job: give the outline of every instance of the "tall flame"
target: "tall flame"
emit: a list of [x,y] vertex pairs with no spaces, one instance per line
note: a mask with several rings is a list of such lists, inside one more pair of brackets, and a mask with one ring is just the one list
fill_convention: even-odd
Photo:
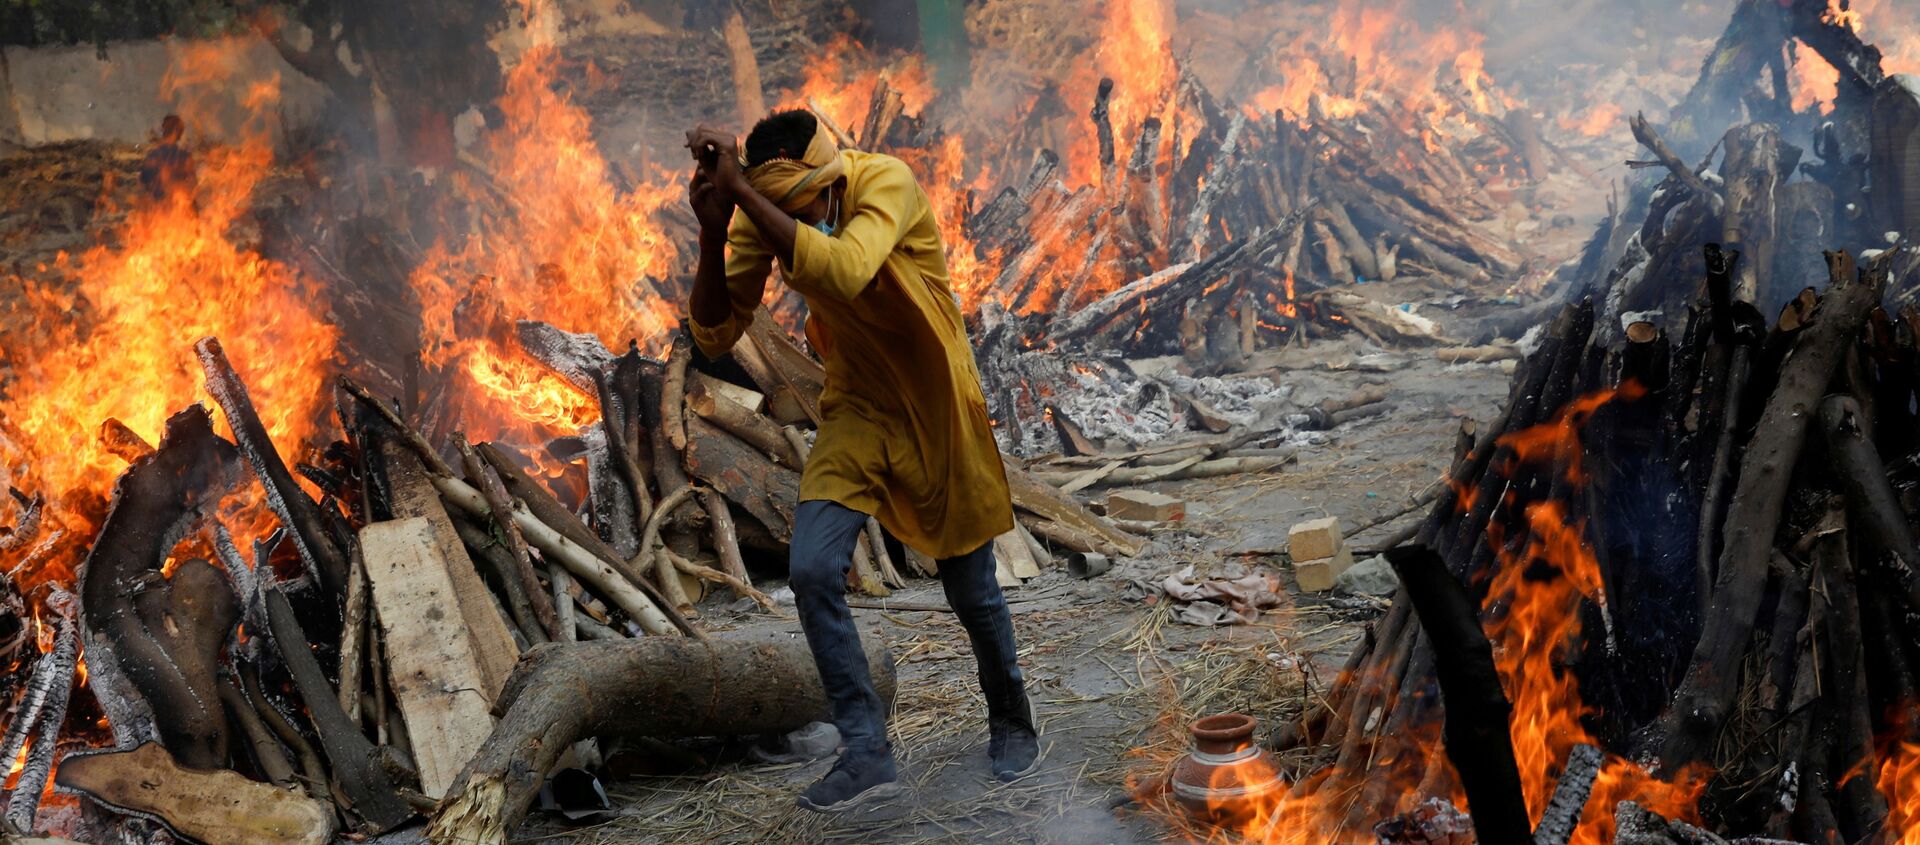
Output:
[[422,307],[426,335],[441,342],[426,352],[429,363],[463,375],[476,390],[458,391],[471,400],[462,421],[476,440],[497,437],[530,421],[540,425],[576,425],[598,416],[569,385],[525,357],[514,345],[510,321],[524,317],[538,318],[567,331],[593,333],[615,351],[633,339],[646,351],[662,350],[676,321],[680,301],[668,284],[679,249],[661,222],[663,210],[682,199],[679,189],[665,173],[654,173],[624,192],[615,187],[614,171],[595,146],[589,114],[556,87],[559,58],[554,41],[558,13],[539,0],[525,0],[523,8],[531,44],[508,73],[499,106],[505,123],[489,133],[484,162],[491,177],[464,170],[451,174],[464,196],[499,198],[478,220],[475,232],[435,244],[410,280]]
[[[10,341],[15,379],[0,402],[0,465],[9,468],[13,486],[45,493],[52,525],[63,529],[67,544],[20,575],[27,589],[51,579],[71,583],[74,567],[102,514],[102,497],[125,465],[97,435],[104,420],[117,419],[150,443],[158,443],[167,416],[194,402],[210,402],[191,345],[202,336],[218,336],[242,371],[269,435],[283,454],[291,454],[316,428],[339,330],[327,322],[323,294],[287,266],[262,257],[249,242],[249,208],[273,161],[269,117],[278,94],[277,78],[250,85],[245,98],[252,119],[239,143],[198,152],[196,185],[160,200],[139,202],[127,211],[124,223],[78,257],[63,255],[37,279],[23,279],[27,313],[8,321],[27,335]],[[175,69],[158,82],[161,100],[176,102],[189,127],[215,124],[211,96],[242,68],[238,42],[216,41],[175,45]],[[69,278],[71,287],[43,281],[49,275]]]

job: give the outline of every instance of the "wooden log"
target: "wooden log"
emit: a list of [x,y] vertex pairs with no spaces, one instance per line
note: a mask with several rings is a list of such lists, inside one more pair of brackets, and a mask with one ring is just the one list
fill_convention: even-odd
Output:
[[241,728],[247,739],[252,758],[261,773],[274,785],[291,788],[295,782],[292,761],[260,715],[232,681],[220,683],[218,693],[229,714]]
[[424,795],[436,799],[444,794],[453,777],[493,727],[487,708],[491,701],[471,633],[461,624],[447,624],[456,591],[430,523],[421,517],[369,524],[361,530],[360,540],[383,633],[393,691],[415,743],[412,756],[417,763]]
[[1920,552],[1905,511],[1875,447],[1862,430],[1863,415],[1856,401],[1847,395],[1832,395],[1820,404],[1819,416],[1829,458],[1835,462],[1835,475],[1846,496],[1850,524],[1859,527],[1866,547],[1877,551],[1876,559],[1888,561],[1881,568],[1890,583],[1895,584],[1909,614],[1920,614]]
[[337,675],[340,679],[338,694],[339,703],[350,719],[356,723],[361,723],[360,703],[362,688],[370,597],[363,557],[358,542],[349,543],[348,551],[350,564],[344,613],[343,631]]
[[688,420],[689,445],[685,453],[686,471],[695,479],[719,491],[758,520],[783,543],[791,540],[793,513],[798,504],[800,476],[797,472],[775,463],[757,448],[699,417]]
[[374,747],[338,706],[337,696],[318,663],[285,595],[278,589],[266,589],[265,597],[273,641],[303,700],[329,760],[335,782],[364,829],[377,833],[396,827],[413,815],[413,810],[401,796],[387,755]]
[[[628,612],[648,633],[668,633],[655,628],[659,619],[667,620],[671,628],[695,636],[697,630],[631,564],[580,522],[545,489],[516,466],[497,447],[483,442],[474,448],[498,474],[515,500],[515,519],[530,544],[539,549],[551,563],[557,554],[568,571]],[[451,486],[436,476],[436,485],[445,496]],[[470,510],[474,500],[464,499],[456,504]],[[599,571],[603,565],[609,572]]]
[[[427,838],[438,845],[503,845],[525,816],[549,770],[573,741],[588,736],[631,736],[661,739],[722,734],[779,734],[829,717],[825,695],[805,642],[783,631],[760,636],[704,640],[661,638],[545,646],[530,652],[516,671],[500,701],[501,723],[459,777],[428,829]],[[868,671],[883,701],[892,699],[894,675],[891,657],[878,637],[867,637]]]
[[681,403],[686,391],[688,371],[692,351],[690,337],[684,333],[676,333],[666,362],[660,407],[660,426],[664,431],[668,441],[676,451],[685,449],[687,440]]
[[[324,800],[331,800],[330,781],[326,767],[319,754],[301,733],[263,694],[257,672],[250,666],[242,665],[239,674],[243,693],[249,705],[268,728],[294,755],[300,766],[300,779],[302,790],[312,797]],[[371,658],[378,654],[375,650],[368,653]],[[378,663],[374,667],[378,678]]]
[[1111,184],[1110,171],[1114,164],[1116,155],[1115,142],[1111,121],[1109,104],[1114,85],[1114,80],[1103,77],[1099,82],[1090,116],[1095,125],[1098,155],[1097,159],[1102,173],[1102,184]]
[[1379,254],[1360,233],[1344,206],[1336,201],[1324,200],[1316,211],[1341,243],[1354,271],[1364,278],[1391,281],[1383,273]]
[[269,507],[290,530],[290,537],[303,562],[315,575],[321,588],[330,596],[345,596],[348,560],[333,540],[317,505],[299,488],[271,441],[251,402],[246,386],[225,355],[218,340],[209,336],[194,344],[206,377],[206,387],[223,409],[240,450],[264,488]]
[[[519,575],[516,563],[502,541],[491,532],[492,519],[485,521],[486,528],[463,513],[452,522],[470,557],[486,572],[490,572],[514,626],[530,646],[550,641],[553,637],[535,616]],[[547,600],[557,619],[559,613],[550,595]],[[536,587],[545,595],[547,588],[536,579]]]
[[1706,183],[1702,177],[1678,156],[1642,113],[1637,113],[1630,120],[1630,129],[1636,141],[1655,155],[1658,160],[1678,182],[1699,196],[1718,202],[1721,194]]
[[[547,638],[558,639],[563,635],[553,603],[540,583],[525,539],[517,524],[509,519],[489,519],[490,523],[503,539],[511,569],[503,573],[501,581],[518,586],[518,590],[509,590],[510,606],[517,607],[523,603]],[[511,498],[500,478],[460,434],[453,440],[462,457],[462,462],[469,482],[480,491],[495,515],[512,512]]]
[[883,152],[887,138],[895,122],[904,111],[904,97],[883,78],[876,82],[861,130],[856,139],[861,149],[870,152]]
[[1297,450],[1283,450],[1271,454],[1231,456],[1207,460],[1195,454],[1172,464],[1117,468],[1086,481],[1087,473],[1033,473],[1037,479],[1062,486],[1079,481],[1085,481],[1081,488],[1122,485],[1136,485],[1160,481],[1181,480],[1267,472],[1280,468],[1297,460]]
[[1666,737],[1661,756],[1667,770],[1702,760],[1731,710],[1741,662],[1765,590],[1767,554],[1784,506],[1793,466],[1798,459],[1813,410],[1847,345],[1878,300],[1884,273],[1872,271],[1856,274],[1852,256],[1842,252],[1829,252],[1831,283],[1810,327],[1803,332],[1755,429],[1725,521],[1724,540],[1711,602],[1688,670],[1659,726]]
[[1726,184],[1726,205],[1723,217],[1722,238],[1726,245],[1743,253],[1745,260],[1737,262],[1733,295],[1735,299],[1751,303],[1763,302],[1763,293],[1771,299],[1775,241],[1775,198],[1781,179],[1781,141],[1778,130],[1770,124],[1747,124],[1730,131],[1723,142],[1724,154],[1722,169]]
[[[1821,702],[1822,711],[1814,717],[1829,726],[1833,740],[1827,772],[1875,772],[1873,705],[1868,689],[1860,604],[1855,572],[1857,556],[1852,552],[1845,518],[1834,515],[1833,529],[1819,534],[1810,553],[1819,560],[1813,600],[1826,603],[1826,684],[1830,692]],[[1889,807],[1871,777],[1851,776],[1836,784],[1836,792],[1855,831],[1865,832],[1880,828]]]
[[323,845],[333,840],[334,816],[331,808],[301,794],[250,780],[233,771],[198,769],[181,764],[157,744],[147,743],[128,751],[93,752],[70,755],[61,764],[56,780],[60,787],[78,792],[113,810],[159,820],[175,833],[209,845]]
[[420,518],[430,527],[436,550],[451,591],[445,608],[454,612],[458,624],[470,632],[480,672],[482,696],[491,701],[520,655],[503,616],[467,552],[443,504],[441,493],[427,469],[400,444],[389,442],[384,448],[387,474],[392,490],[391,510],[396,519]]
[[722,28],[723,38],[728,52],[735,97],[736,110],[741,127],[750,127],[767,114],[759,65],[738,3],[729,3]]
[[[721,494],[712,490],[703,490],[700,495],[712,522],[712,537],[714,549],[721,563],[721,570],[741,584],[751,588],[750,576],[746,569],[729,507]],[[744,597],[744,593],[736,589],[736,595]]]
[[[782,433],[782,428],[770,419],[732,401],[723,396],[696,389],[686,394],[686,407],[701,418],[753,446],[787,468],[798,470],[801,466],[800,458]],[[683,448],[687,437],[682,431]]]
[[[196,405],[171,417],[159,450],[131,465],[115,484],[112,505],[81,570],[79,596],[90,639],[85,649],[96,675],[105,661],[121,672],[144,704],[165,717],[154,723],[163,745],[200,768],[216,768],[226,764],[227,732],[213,680],[218,664],[217,650],[225,643],[237,609],[220,573],[205,562],[183,567],[195,589],[174,590],[175,584],[161,577],[160,569],[175,541],[203,510],[214,506],[238,473],[239,458],[234,447],[214,434],[206,408]],[[210,615],[195,619],[196,609],[203,609]],[[184,628],[166,630],[173,623],[184,623]]]
[[[650,588],[624,573],[628,562],[622,561],[619,569],[609,560],[582,546],[533,515],[527,508],[525,500],[516,499],[512,519],[517,522],[531,545],[541,550],[544,558],[563,566],[617,606],[650,634],[663,635],[679,632],[698,635],[670,603],[655,597]],[[434,483],[448,502],[476,516],[484,517],[492,513],[482,494],[458,478],[435,476]]]
[[[1005,459],[1003,455],[1003,461],[1014,506],[1083,536],[1091,538],[1104,546],[1120,551],[1121,556],[1137,555],[1142,546],[1141,542],[1121,531],[1106,524],[1083,507]],[[1102,551],[1102,549],[1076,549],[1087,551]]]
[[[75,595],[55,586],[50,590],[45,604],[55,630],[53,647],[35,663],[0,747],[6,752],[5,760],[19,761],[20,770],[6,808],[5,819],[14,830],[32,830],[47,781],[56,763],[58,738],[64,726],[79,660],[80,638],[77,623],[79,608]],[[30,736],[32,748],[24,748]],[[21,751],[27,752],[23,761]]]
[[1599,774],[1604,760],[1602,752],[1595,746],[1580,743],[1572,749],[1562,769],[1559,781],[1539,824],[1535,829],[1533,841],[1536,845],[1567,845],[1571,840],[1581,819],[1595,780]]

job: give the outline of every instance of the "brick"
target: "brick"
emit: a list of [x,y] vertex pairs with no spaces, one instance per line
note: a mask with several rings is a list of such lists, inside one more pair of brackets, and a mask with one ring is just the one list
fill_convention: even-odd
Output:
[[1289,531],[1289,555],[1296,562],[1329,558],[1335,555],[1344,545],[1337,517],[1332,516],[1296,524]]
[[1296,559],[1294,564],[1296,577],[1301,592],[1326,592],[1333,588],[1338,577],[1354,564],[1351,548],[1343,546],[1333,556],[1304,562]]
[[1139,521],[1182,521],[1186,514],[1184,501],[1160,494],[1142,490],[1124,490],[1110,493],[1107,503],[1107,515],[1112,518]]

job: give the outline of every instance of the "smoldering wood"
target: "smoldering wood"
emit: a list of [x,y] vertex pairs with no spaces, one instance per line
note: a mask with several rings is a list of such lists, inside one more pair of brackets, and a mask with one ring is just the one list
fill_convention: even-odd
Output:
[[[64,725],[79,660],[78,600],[73,594],[56,587],[49,594],[45,603],[55,630],[53,647],[35,663],[20,703],[13,712],[12,721],[0,746],[6,753],[5,760],[21,762],[21,767],[5,811],[6,820],[13,830],[32,831],[43,792],[57,758],[57,741]],[[30,736],[32,744],[24,761],[19,755]]]
[[1580,822],[1594,782],[1599,774],[1604,761],[1604,755],[1597,747],[1581,743],[1570,751],[1562,769],[1558,785],[1534,832],[1533,842],[1537,845],[1567,845],[1571,840]]
[[[441,845],[503,844],[530,808],[547,773],[573,741],[589,736],[632,736],[662,739],[698,735],[783,733],[827,717],[829,708],[805,643],[784,633],[703,640],[663,638],[543,646],[528,653],[496,705],[500,724],[458,778],[427,831],[428,839]],[[891,700],[894,681],[892,659],[876,637],[867,637],[868,671],[883,700]]]
[[304,563],[309,567],[328,596],[344,596],[348,566],[346,558],[331,535],[317,505],[298,487],[285,463],[280,458],[254,408],[244,382],[228,360],[218,339],[207,337],[194,344],[206,376],[206,387],[222,408],[243,455],[263,485],[270,508],[290,530],[290,536]]
[[[95,665],[107,654],[152,712],[167,715],[154,723],[163,744],[194,765],[209,769],[225,764],[226,726],[212,681],[212,661],[227,632],[216,617],[198,620],[174,613],[172,585],[160,576],[160,567],[184,531],[238,478],[239,452],[213,433],[207,410],[196,405],[169,418],[163,444],[150,456],[134,463],[115,484],[112,507],[80,571],[81,608],[89,630],[106,648],[87,648]],[[210,602],[209,608],[227,608],[226,623],[232,624],[231,592],[218,582],[215,586],[229,601],[218,602],[218,595],[193,596],[181,591],[182,611],[197,601]],[[179,637],[155,628],[177,620],[189,623]]]
[[350,810],[371,833],[390,830],[413,816],[413,810],[399,794],[399,788],[381,751],[368,741],[337,703],[337,695],[308,646],[309,640],[296,619],[287,598],[277,587],[264,591],[273,642],[307,708],[331,767],[332,775]]

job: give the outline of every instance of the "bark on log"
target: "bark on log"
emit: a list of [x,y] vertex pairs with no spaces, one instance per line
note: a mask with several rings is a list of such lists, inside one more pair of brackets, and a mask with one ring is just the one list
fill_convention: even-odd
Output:
[[328,531],[319,508],[295,482],[289,469],[279,456],[251,402],[246,385],[226,357],[218,339],[208,337],[194,345],[206,376],[206,387],[223,409],[240,450],[263,485],[269,506],[291,532],[291,537],[303,561],[312,569],[324,594],[344,597],[348,567],[347,559]]
[[[768,635],[699,641],[686,638],[662,638],[546,646],[531,651],[515,672],[496,707],[501,723],[459,777],[428,830],[427,837],[438,845],[503,845],[530,808],[547,773],[573,741],[590,736],[678,737],[702,735],[782,733],[828,717],[827,701],[805,642],[782,632]],[[866,637],[869,671],[883,702],[892,700],[894,677],[891,656],[878,637]]]
[[1733,293],[1735,299],[1751,303],[1764,303],[1772,300],[1772,276],[1775,246],[1775,197],[1781,178],[1781,140],[1777,129],[1769,124],[1748,124],[1729,131],[1723,143],[1725,149],[1722,169],[1726,184],[1726,205],[1723,217],[1723,239],[1727,246],[1744,254],[1745,260],[1738,262]]
[[[237,610],[219,572],[203,562],[183,568],[192,573],[187,582],[206,590],[205,574],[212,574],[214,592],[205,596],[183,589],[176,597],[172,583],[161,577],[160,568],[176,541],[204,508],[213,506],[238,473],[239,456],[232,445],[214,435],[206,408],[194,406],[170,418],[160,449],[133,464],[115,485],[113,505],[80,572],[80,602],[89,632],[110,647],[86,649],[93,661],[105,652],[159,718],[155,724],[163,744],[192,766],[215,769],[226,763],[226,724],[213,680],[218,648],[228,637],[218,618],[192,619],[193,606],[203,601],[230,626]],[[172,634],[164,626],[175,621],[187,622],[187,627]]]
[[1388,551],[1386,556],[1401,580],[1424,629],[1433,640],[1434,666],[1446,707],[1445,730],[1447,749],[1467,794],[1478,839],[1486,843],[1524,843],[1533,837],[1511,740],[1510,707],[1475,605],[1463,586],[1448,571],[1445,561],[1429,547],[1403,547]]
[[1769,553],[1810,419],[1849,341],[1856,337],[1870,309],[1877,303],[1884,273],[1874,269],[1856,274],[1853,257],[1843,252],[1828,252],[1831,283],[1810,326],[1803,331],[1758,422],[1727,516],[1713,595],[1689,669],[1660,725],[1666,737],[1662,751],[1663,769],[1673,771],[1703,759],[1734,704],[1741,655],[1748,642],[1764,594]]
[[[508,592],[514,605],[524,602],[549,639],[563,638],[553,603],[540,583],[525,539],[517,524],[512,519],[491,519],[491,523],[502,535],[513,566],[506,579],[519,584],[520,590]],[[456,448],[461,452],[463,465],[470,483],[480,491],[495,515],[512,513],[511,499],[501,480],[461,435],[455,438]]]
[[1562,769],[1559,782],[1534,834],[1534,845],[1567,845],[1571,840],[1583,815],[1593,785],[1605,760],[1602,753],[1596,746],[1581,744],[1572,749]]
[[1879,553],[1880,567],[1899,588],[1909,614],[1920,614],[1920,552],[1908,519],[1878,453],[1861,429],[1862,413],[1854,398],[1835,394],[1821,403],[1820,419],[1830,459],[1834,461],[1837,477],[1846,496],[1851,525],[1860,527],[1867,548]]
[[717,490],[756,518],[783,543],[791,540],[794,511],[798,504],[800,475],[775,463],[759,450],[702,418],[688,419],[689,446],[685,453],[686,468],[690,476]]

